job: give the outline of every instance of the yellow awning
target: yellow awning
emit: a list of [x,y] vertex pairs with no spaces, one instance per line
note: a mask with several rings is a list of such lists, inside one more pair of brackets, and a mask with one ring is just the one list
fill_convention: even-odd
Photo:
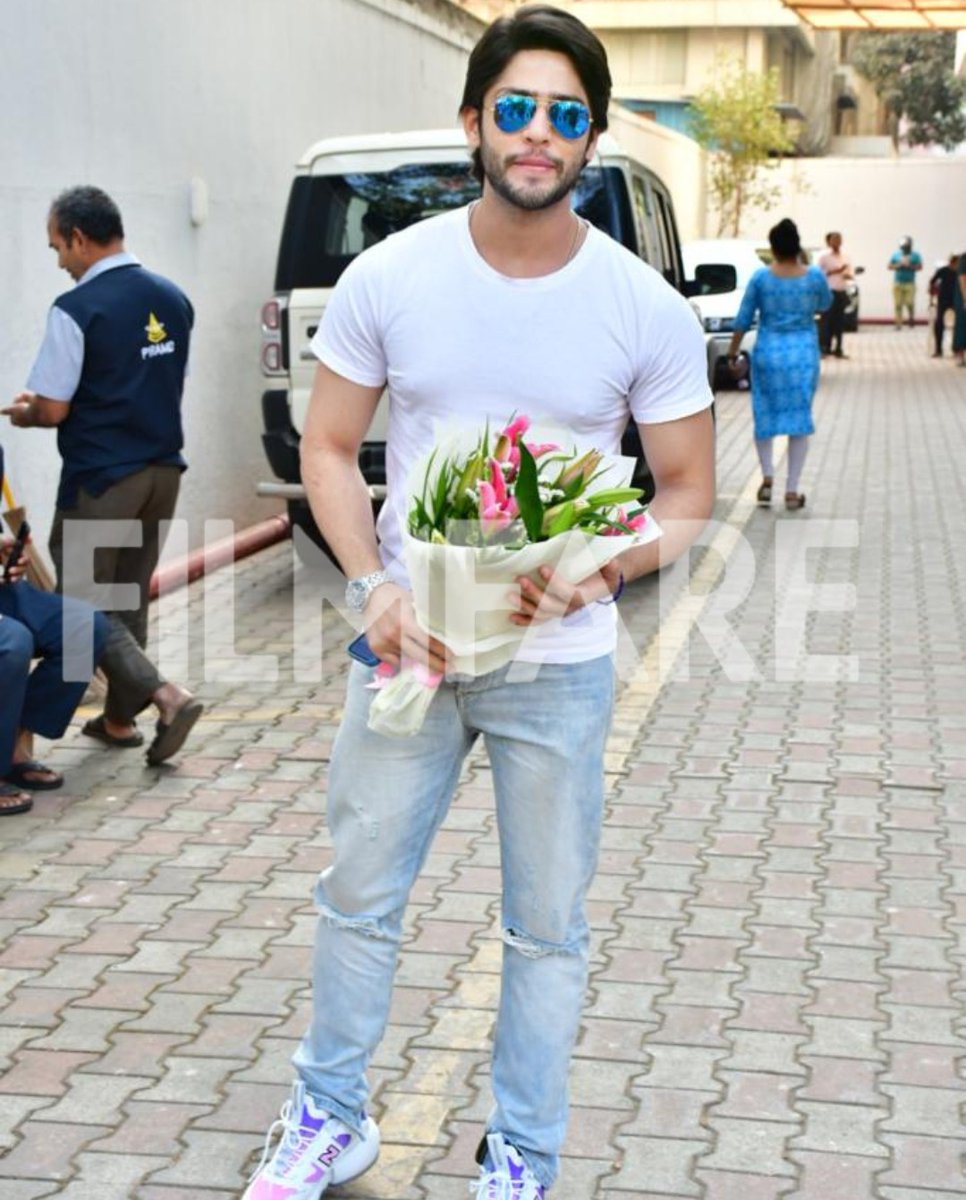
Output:
[[888,31],[927,30],[931,29],[948,30],[966,29],[966,2],[962,0],[799,0],[783,0],[784,5],[813,27],[820,29],[870,29]]

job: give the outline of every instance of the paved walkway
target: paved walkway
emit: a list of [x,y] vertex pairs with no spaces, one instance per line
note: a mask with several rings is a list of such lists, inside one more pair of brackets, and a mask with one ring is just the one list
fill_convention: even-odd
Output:
[[[775,1200],[946,1200],[963,1195],[963,926],[966,915],[966,372],[926,357],[925,335],[864,330],[824,372],[803,514],[759,510],[746,395],[719,396],[720,521],[686,591],[669,579],[638,581],[623,601],[622,688],[609,755],[610,810],[591,907],[595,936],[590,994],[573,1074],[573,1120],[557,1200]],[[4,1200],[226,1200],[237,1195],[288,1086],[288,1059],[306,1022],[314,876],[329,855],[321,793],[342,696],[345,632],[328,613],[321,681],[296,682],[292,662],[313,663],[312,619],[292,620],[293,570],[288,546],[240,564],[234,591],[214,580],[175,597],[164,611],[164,653],[196,652],[206,618],[223,651],[199,685],[212,708],[175,769],[148,771],[140,755],[98,748],[73,733],[48,756],[69,773],[68,790],[39,798],[33,814],[0,822],[0,1066],[0,1194]],[[370,1174],[331,1194],[363,1200],[451,1200],[466,1197],[473,1150],[489,1103],[486,1048],[498,988],[498,872],[488,767],[475,755],[413,899],[390,1027],[371,1074],[386,1148]],[[232,602],[236,653],[276,656],[277,681],[247,682],[245,664],[230,660]]]

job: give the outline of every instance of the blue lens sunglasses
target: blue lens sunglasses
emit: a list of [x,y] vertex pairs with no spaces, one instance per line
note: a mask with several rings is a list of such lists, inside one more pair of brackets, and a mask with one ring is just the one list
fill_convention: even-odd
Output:
[[588,106],[579,100],[569,99],[551,99],[544,101],[530,94],[510,92],[499,96],[490,108],[494,115],[495,124],[503,133],[517,133],[531,123],[541,103],[545,103],[550,124],[559,135],[568,140],[575,140],[585,135],[593,122]]

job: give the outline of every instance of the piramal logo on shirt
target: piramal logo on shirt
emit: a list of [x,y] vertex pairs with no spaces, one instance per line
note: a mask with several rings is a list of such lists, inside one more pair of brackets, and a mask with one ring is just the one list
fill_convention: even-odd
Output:
[[172,354],[175,350],[176,344],[173,339],[169,339],[163,323],[159,321],[154,312],[149,312],[148,322],[144,328],[147,335],[148,345],[141,348],[142,360],[162,355]]

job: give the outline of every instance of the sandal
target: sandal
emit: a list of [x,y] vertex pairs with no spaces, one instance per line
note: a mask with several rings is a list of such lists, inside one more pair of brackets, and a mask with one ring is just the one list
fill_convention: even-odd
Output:
[[785,509],[791,511],[799,510],[805,507],[806,499],[805,494],[793,493],[786,493],[785,498]]
[[11,783],[0,779],[0,817],[8,815],[15,815],[30,811],[33,806],[33,800],[28,793]]
[[156,735],[146,753],[147,763],[152,766],[158,765],[172,756],[182,747],[191,730],[203,711],[203,704],[195,698],[190,698],[175,712],[169,724],[159,720],[156,724]]
[[143,745],[144,739],[143,735],[139,732],[123,737],[112,735],[106,728],[104,715],[102,714],[87,721],[81,728],[81,734],[99,740],[108,745],[117,748],[135,748]]
[[772,487],[773,481],[771,477],[764,477],[762,482],[757,492],[757,500],[760,505],[766,506],[770,505],[772,497]]
[[[56,790],[64,784],[64,777],[57,772],[34,760],[27,760],[17,763],[13,763],[4,777],[4,782],[12,785],[18,789],[26,789],[32,791]],[[47,775],[46,779],[29,778],[37,775]]]

